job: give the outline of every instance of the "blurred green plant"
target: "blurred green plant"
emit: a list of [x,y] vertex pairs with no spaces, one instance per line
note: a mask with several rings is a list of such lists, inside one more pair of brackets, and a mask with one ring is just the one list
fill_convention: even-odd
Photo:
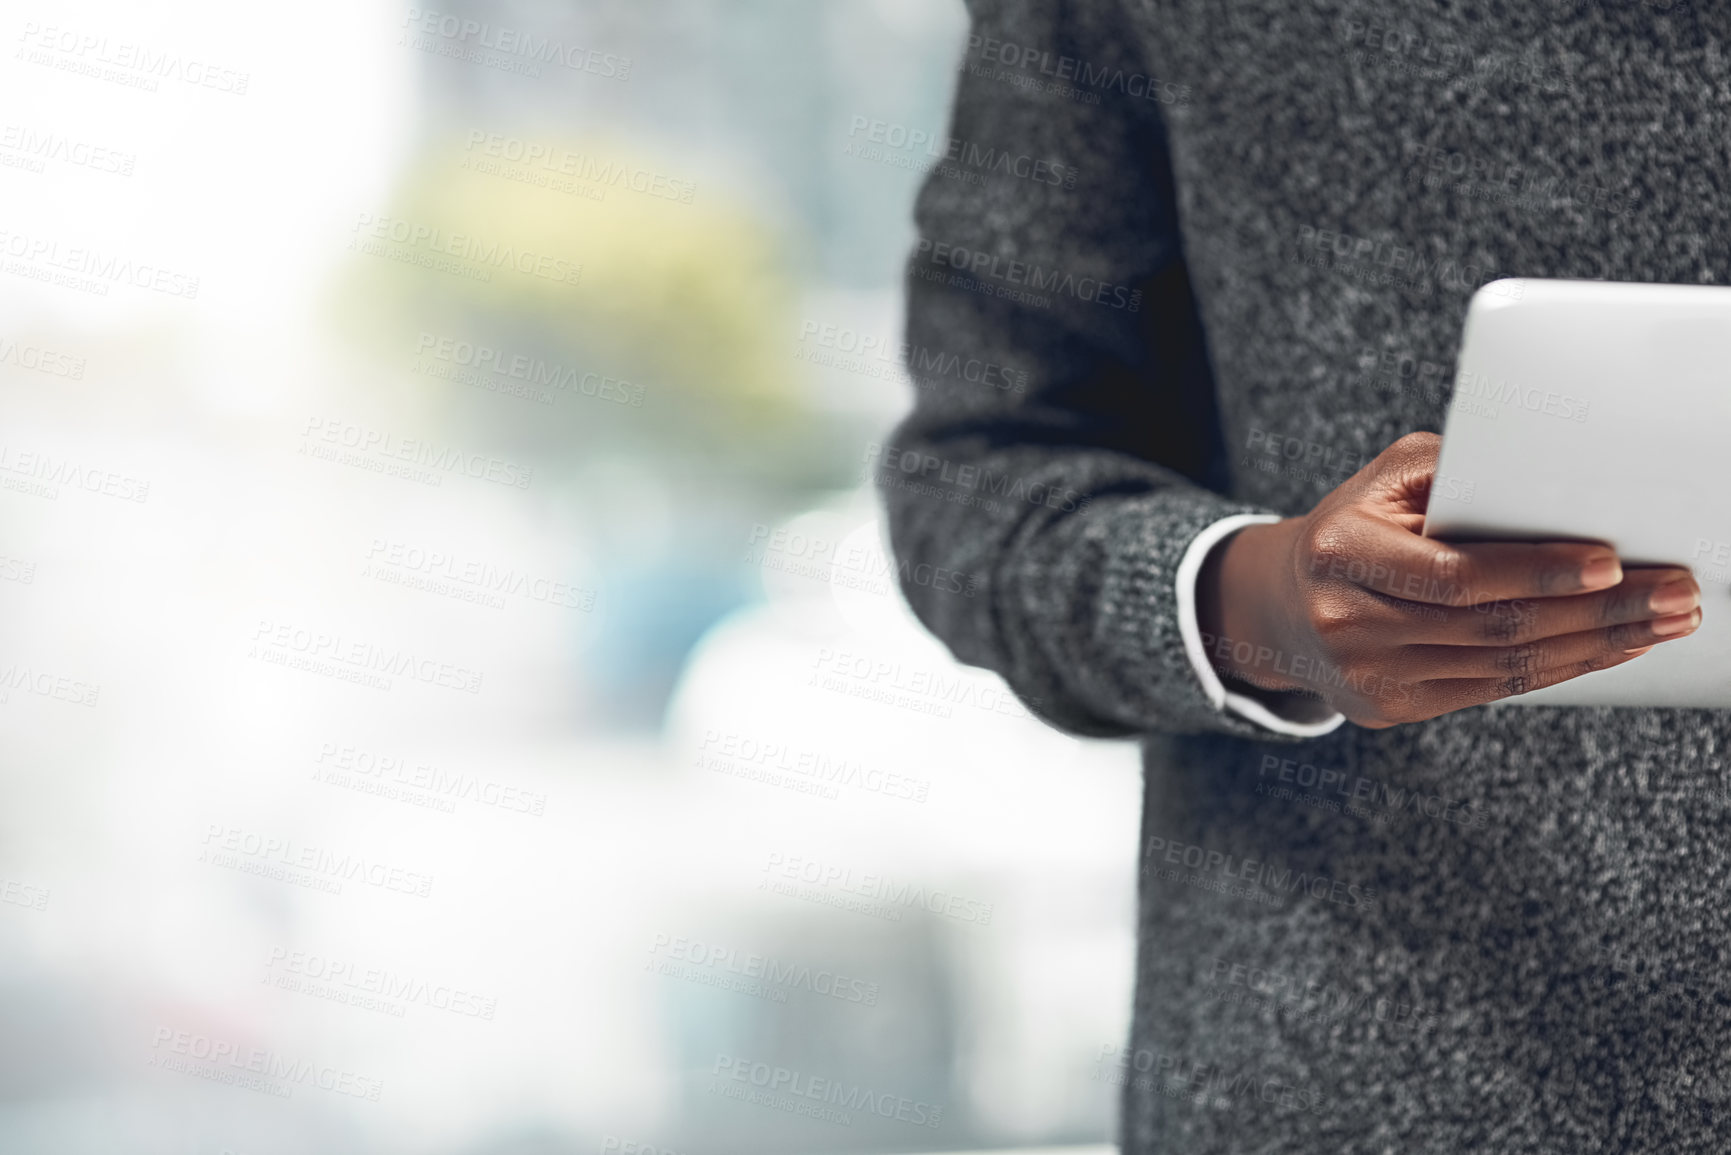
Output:
[[388,207],[355,229],[353,256],[334,297],[342,327],[399,365],[425,331],[534,353],[642,387],[642,407],[560,401],[576,418],[547,420],[564,438],[647,440],[739,467],[733,471],[803,488],[835,485],[830,450],[838,433],[806,404],[789,347],[798,297],[786,254],[789,240],[724,196],[682,180],[644,181],[667,168],[616,140],[545,137],[535,141],[543,150],[534,161],[505,159],[462,136],[435,141],[408,166]]

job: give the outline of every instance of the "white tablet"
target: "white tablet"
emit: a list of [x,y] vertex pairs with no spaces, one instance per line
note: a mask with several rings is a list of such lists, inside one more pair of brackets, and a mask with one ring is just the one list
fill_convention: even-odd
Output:
[[1664,563],[1690,566],[1702,587],[1703,622],[1693,636],[1661,644],[1633,661],[1508,700],[1519,704],[1731,707],[1731,288],[1524,279],[1493,282],[1479,289],[1469,305],[1439,464],[1424,528],[1424,535],[1447,540],[1593,539],[1612,544],[1627,565]]

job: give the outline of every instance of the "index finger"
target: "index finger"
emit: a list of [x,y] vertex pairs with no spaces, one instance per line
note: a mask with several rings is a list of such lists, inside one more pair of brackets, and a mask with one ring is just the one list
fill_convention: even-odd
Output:
[[1614,549],[1600,542],[1445,542],[1426,538],[1386,521],[1369,520],[1316,545],[1311,560],[1312,577],[1339,579],[1368,590],[1409,601],[1459,607],[1496,601],[1562,596],[1610,588],[1622,581],[1622,567]]

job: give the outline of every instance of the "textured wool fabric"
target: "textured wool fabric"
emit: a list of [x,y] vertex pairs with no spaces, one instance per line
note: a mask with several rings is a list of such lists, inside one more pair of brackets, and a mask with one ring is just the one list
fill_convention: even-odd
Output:
[[[1489,706],[1377,732],[1348,725],[1317,741],[1285,740],[1210,708],[1185,657],[1175,621],[1173,572],[1188,542],[1214,519],[1245,510],[1297,515],[1405,432],[1442,429],[1467,298],[1479,285],[1507,275],[1711,284],[1731,271],[1731,10],[1702,1],[1552,0],[1340,4],[1265,0],[975,0],[947,162],[932,172],[917,203],[920,247],[910,260],[909,358],[918,405],[881,457],[880,479],[899,556],[971,576],[974,598],[910,580],[905,592],[921,618],[962,660],[998,670],[1038,714],[1077,734],[1143,736],[1147,779],[1133,1036],[1100,1073],[1124,1084],[1122,1139],[1126,1152],[1698,1152],[1731,1145],[1731,988],[1719,966],[1731,945],[1731,726],[1721,712]],[[1472,398],[1482,420],[1514,401]],[[1705,613],[1731,612],[1710,585]]]

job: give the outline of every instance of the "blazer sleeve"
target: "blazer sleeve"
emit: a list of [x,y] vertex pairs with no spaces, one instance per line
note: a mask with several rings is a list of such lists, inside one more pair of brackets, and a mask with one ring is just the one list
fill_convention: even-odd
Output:
[[1161,109],[1187,99],[1184,86],[1150,75],[1117,0],[969,0],[971,27],[943,158],[926,177],[915,206],[919,240],[908,263],[905,359],[916,388],[915,409],[871,456],[905,596],[919,618],[961,661],[999,672],[1031,710],[1064,730],[1095,736],[1216,731],[1278,741],[1296,740],[1211,703],[1186,650],[1178,621],[1177,571],[1191,541],[1222,517],[1268,510],[1226,497],[1229,474],[1206,349],[1184,262]]

